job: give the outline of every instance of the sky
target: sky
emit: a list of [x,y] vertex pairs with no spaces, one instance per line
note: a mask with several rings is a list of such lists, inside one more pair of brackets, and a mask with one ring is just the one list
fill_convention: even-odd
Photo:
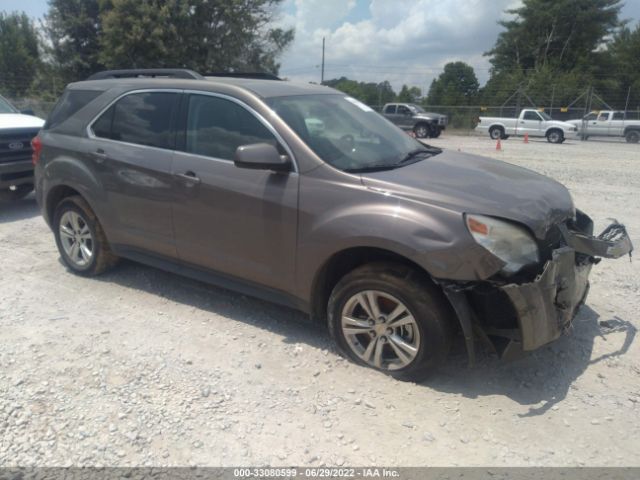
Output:
[[[473,66],[481,83],[487,80],[489,72],[489,62],[482,54],[491,48],[501,28],[497,22],[504,17],[504,10],[519,6],[521,0],[284,0],[276,19],[278,26],[295,27],[295,41],[281,57],[280,76],[295,80],[320,82],[322,38],[326,38],[325,57],[325,80],[343,76],[362,81],[390,81],[396,91],[404,84],[427,90],[433,78],[437,76],[447,62],[461,60]],[[21,10],[35,18],[41,18],[47,10],[47,0],[0,0],[0,10],[10,11]],[[626,0],[621,16],[635,23],[640,19],[640,0]]]

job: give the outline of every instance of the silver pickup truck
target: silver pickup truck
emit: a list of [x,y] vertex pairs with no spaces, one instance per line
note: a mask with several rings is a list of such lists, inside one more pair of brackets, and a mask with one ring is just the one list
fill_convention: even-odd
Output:
[[419,138],[435,138],[439,137],[442,131],[446,129],[449,118],[445,115],[426,111],[418,105],[409,103],[389,103],[384,105],[382,112],[383,116],[402,129],[412,131]]
[[640,140],[640,120],[631,120],[627,118],[624,111],[615,111],[608,110],[604,111],[592,111],[581,119],[571,120],[568,122],[576,126],[580,134],[586,139],[590,136],[604,136],[625,137],[626,141],[630,143],[638,143]]
[[479,117],[479,122],[475,130],[482,132],[488,132],[491,138],[495,140],[500,139],[507,139],[510,135],[519,136],[523,136],[526,134],[531,137],[546,137],[550,143],[562,143],[568,138],[576,138],[578,129],[575,125],[569,123],[553,120],[547,113],[533,109],[523,109],[518,118],[492,117]]

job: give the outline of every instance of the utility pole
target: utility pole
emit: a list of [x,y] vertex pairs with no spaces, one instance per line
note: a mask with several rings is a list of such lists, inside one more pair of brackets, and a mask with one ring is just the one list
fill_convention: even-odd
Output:
[[625,119],[626,117],[626,113],[628,109],[630,98],[631,90],[631,86],[629,86],[628,92],[625,105]]
[[321,85],[323,85],[324,81],[325,58],[325,37],[323,37],[322,42],[322,54],[321,73]]

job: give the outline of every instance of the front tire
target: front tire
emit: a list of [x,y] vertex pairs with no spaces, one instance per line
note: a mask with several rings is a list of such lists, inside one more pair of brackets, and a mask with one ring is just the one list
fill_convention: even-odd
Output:
[[341,353],[356,363],[376,369],[402,380],[418,381],[429,375],[445,361],[451,345],[452,312],[444,296],[426,276],[407,266],[391,263],[373,263],[355,269],[340,280],[333,290],[328,303],[329,329]]
[[630,130],[632,131],[628,131],[625,135],[626,142],[631,143],[638,143],[640,140],[640,131],[634,130]]
[[117,262],[117,258],[111,251],[103,230],[97,218],[85,200],[79,196],[72,196],[62,200],[55,209],[53,228],[57,246],[62,259],[67,267],[74,273],[85,276],[95,276],[109,269]]
[[422,139],[431,137],[432,134],[431,129],[429,125],[425,123],[420,123],[415,126],[413,130],[416,137]]
[[17,201],[23,199],[33,191],[33,185],[29,184],[25,184],[21,185],[18,185],[8,189],[4,190],[0,190],[0,202],[5,203]]
[[550,143],[556,144],[560,144],[564,142],[564,137],[563,133],[559,130],[550,130],[546,135],[547,141]]

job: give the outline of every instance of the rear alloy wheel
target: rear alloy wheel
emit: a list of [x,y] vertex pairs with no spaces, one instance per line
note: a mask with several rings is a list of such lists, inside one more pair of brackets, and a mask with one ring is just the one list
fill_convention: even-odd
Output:
[[559,144],[564,142],[564,136],[562,132],[558,130],[553,130],[549,132],[548,132],[546,136],[549,143]]
[[92,276],[101,273],[116,263],[117,259],[111,252],[105,235],[95,215],[83,198],[75,196],[66,198],[60,203],[56,209],[54,217],[53,228],[56,241],[61,257],[70,270],[81,275]]
[[625,134],[625,138],[628,143],[638,143],[640,140],[640,131],[632,130],[630,131],[629,131]]
[[414,132],[417,138],[429,138],[431,135],[431,130],[430,128],[427,124],[421,123],[414,127]]
[[0,202],[10,202],[20,200],[24,198],[28,195],[33,191],[33,185],[29,184],[24,184],[22,185],[13,186],[8,189],[4,190],[0,190]]
[[332,292],[328,307],[330,331],[342,353],[357,363],[382,371],[400,379],[417,381],[427,376],[445,360],[451,341],[451,312],[441,292],[418,272],[399,264],[378,263],[359,267],[340,280]]
[[489,131],[489,133],[490,137],[494,140],[503,139],[505,136],[504,131],[502,128],[498,127],[492,127]]

